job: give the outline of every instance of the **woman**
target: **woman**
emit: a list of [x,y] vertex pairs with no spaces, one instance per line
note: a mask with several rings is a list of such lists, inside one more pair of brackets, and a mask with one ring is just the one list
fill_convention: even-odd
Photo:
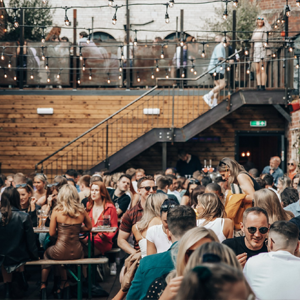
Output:
[[45,202],[47,203],[42,206],[42,209],[45,213],[46,214],[51,216],[53,210],[57,203],[57,197],[60,189],[58,186],[58,184],[51,184],[47,186],[46,197],[47,201]]
[[293,179],[297,173],[297,168],[298,164],[295,159],[290,159],[288,163],[287,164],[288,166],[287,170],[288,168],[288,176],[293,182]]
[[200,184],[199,180],[195,179],[190,179],[188,183],[186,191],[183,197],[182,196],[181,205],[183,205],[192,206],[191,197],[192,191],[198,186],[200,186]]
[[238,300],[254,299],[255,297],[251,297],[252,292],[243,275],[242,271],[241,271],[223,263],[205,263],[198,266],[189,271],[183,279],[175,299],[180,300],[184,299],[195,300],[201,299],[217,300],[240,299]]
[[143,214],[143,216],[140,221],[135,224],[132,228],[132,231],[134,235],[135,239],[138,243],[142,254],[142,258],[147,255],[147,241],[146,236],[148,228],[149,228],[155,225],[161,225],[162,223],[160,216],[160,209],[162,204],[168,197],[167,195],[160,193],[158,194],[150,194],[147,198]]
[[204,226],[205,228],[213,230],[217,236],[220,242],[224,241],[224,240],[229,238],[233,238],[234,225],[233,221],[227,218],[224,218],[226,215],[224,206],[216,194],[212,193],[205,193],[205,194],[198,196],[198,204],[196,208],[198,213],[198,217],[197,224],[198,227]]
[[227,181],[229,185],[233,184],[237,184],[240,188],[244,194],[246,194],[245,200],[244,202],[248,203],[252,203],[253,196],[255,191],[261,189],[257,182],[245,171],[244,167],[239,164],[234,160],[230,158],[225,157],[219,162],[218,170],[221,175],[223,180]]
[[285,176],[278,178],[277,188],[277,191],[280,195],[284,189],[288,187],[291,187],[292,183],[291,179],[288,177]]
[[[11,291],[12,273],[28,261],[33,260],[38,260],[38,251],[36,246],[35,237],[30,217],[27,213],[20,211],[20,196],[17,190],[13,187],[7,187],[3,192],[1,196],[0,221],[0,262],[5,289],[4,299],[11,299]],[[23,271],[21,274],[24,283],[26,282]]]
[[295,189],[297,189],[299,182],[300,178],[300,174],[297,174],[293,177],[292,182],[292,187]]
[[263,190],[256,191],[254,194],[254,206],[256,206],[262,208],[266,210],[269,218],[269,221],[270,225],[277,221],[284,220],[288,221],[293,217],[283,209],[277,196],[276,193],[271,190],[267,189],[261,189]]
[[[88,199],[87,208],[86,208],[90,218],[92,219],[92,227],[98,227],[98,221],[103,220],[103,216],[110,216],[110,223],[111,227],[118,227],[118,219],[116,209],[103,182],[98,181],[91,184],[91,193]],[[103,254],[111,249],[113,244],[112,238],[116,235],[117,231],[109,233],[100,233],[94,236],[95,255]]]
[[33,183],[35,190],[34,194],[32,195],[37,199],[37,203],[39,206],[43,206],[46,202],[46,193],[47,183],[47,179],[46,175],[41,173],[37,173],[34,177],[34,181]]
[[180,194],[181,199],[184,195],[186,191],[185,187],[186,188],[185,182],[186,184],[186,177],[181,176],[181,177],[178,178],[177,183],[178,185],[177,190]]
[[37,227],[37,216],[36,211],[40,209],[41,207],[35,203],[37,202],[36,198],[32,197],[33,193],[33,191],[30,185],[26,184],[19,184],[15,186],[20,195],[20,203],[21,211],[28,213],[31,219],[33,226],[33,227]]
[[[80,202],[79,196],[76,188],[67,184],[60,189],[57,199],[57,204],[52,213],[49,230],[49,234],[53,237],[57,234],[57,240],[55,245],[48,248],[44,254],[44,259],[65,260],[71,260],[83,258],[84,256],[83,248],[79,239],[79,233],[82,232],[90,231],[92,227],[91,221],[89,216]],[[69,296],[69,285],[67,281],[67,273],[65,269],[61,269],[61,282],[60,287],[57,291],[57,297],[60,298],[63,291],[66,300]],[[43,266],[41,288],[41,298],[46,300],[46,283],[50,269],[48,266]]]
[[177,257],[172,257],[176,269],[169,274],[170,275],[166,274],[154,280],[155,281],[151,284],[147,294],[153,296],[153,299],[168,299],[169,288],[167,285],[171,279],[183,275],[184,270],[192,253],[199,247],[205,243],[215,242],[219,242],[217,237],[213,231],[202,227],[195,227],[184,234],[179,243],[179,247]]
[[252,61],[254,62],[256,72],[257,88],[260,90],[265,90],[266,81],[267,77],[266,72],[266,65],[267,51],[265,47],[268,37],[268,32],[271,31],[271,27],[268,23],[265,17],[261,16],[257,17],[256,25],[257,25],[253,33],[251,40],[253,43],[253,47],[251,48],[251,52],[253,57]]
[[51,41],[51,37],[54,35],[57,35],[58,37],[58,39],[61,33],[61,28],[57,26],[56,26],[52,28],[46,38],[45,41],[49,42]]
[[209,183],[205,188],[205,193],[215,193],[223,204],[224,204],[225,200],[224,202],[224,194],[222,192],[221,186],[219,184],[215,183]]

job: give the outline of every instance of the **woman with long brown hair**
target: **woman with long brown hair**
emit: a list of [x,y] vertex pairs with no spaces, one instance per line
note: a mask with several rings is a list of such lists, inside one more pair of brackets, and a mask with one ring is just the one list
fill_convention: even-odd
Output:
[[[92,226],[97,227],[99,222],[100,222],[104,219],[103,216],[110,216],[110,221],[111,227],[118,227],[118,218],[117,214],[116,209],[103,182],[97,181],[91,185],[91,192],[86,208],[90,218],[92,219]],[[116,232],[104,233],[100,233],[94,236],[95,255],[103,254],[111,249],[113,244],[112,238],[116,235],[117,231]]]

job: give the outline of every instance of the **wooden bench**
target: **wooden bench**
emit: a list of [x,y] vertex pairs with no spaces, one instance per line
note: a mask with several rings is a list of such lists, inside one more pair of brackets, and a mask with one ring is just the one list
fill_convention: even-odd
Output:
[[[49,260],[43,259],[35,261],[30,261],[25,264],[28,265],[61,265],[65,267],[69,273],[77,282],[77,299],[80,300],[82,299],[82,284],[81,277],[82,265],[92,265],[103,264],[108,263],[108,258],[106,257],[101,257],[97,258],[89,258],[73,260]],[[77,265],[77,277],[68,266],[68,265]],[[91,299],[91,278],[88,278],[89,299],[90,297]]]

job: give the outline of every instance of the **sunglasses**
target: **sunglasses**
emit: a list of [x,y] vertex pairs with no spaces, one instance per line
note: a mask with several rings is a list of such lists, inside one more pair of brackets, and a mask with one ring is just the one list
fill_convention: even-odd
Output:
[[200,186],[200,182],[196,179],[191,179],[189,182],[189,184],[199,184]]
[[58,183],[48,184],[47,187],[50,188],[54,186],[58,186],[59,183],[57,182]]
[[170,208],[173,208],[177,206],[178,205],[172,204],[166,204],[161,206],[161,211],[165,212],[169,211]]
[[228,164],[224,163],[226,162],[220,161],[219,163],[219,167],[224,167],[225,166],[229,168]]
[[27,183],[23,183],[25,184],[20,184],[16,185],[16,187],[17,189],[21,187],[24,188],[27,186]]
[[144,186],[139,188],[141,189],[144,188],[148,193],[152,188],[153,191],[157,191],[157,188],[159,187],[155,186],[152,187],[148,186]]
[[294,166],[294,163],[287,163],[288,167],[289,165]]
[[269,228],[267,227],[262,227],[258,228],[254,227],[248,227],[247,229],[250,234],[255,234],[257,232],[257,228],[261,234],[266,234],[268,232]]
[[264,20],[264,18],[262,17],[258,17],[257,20]]

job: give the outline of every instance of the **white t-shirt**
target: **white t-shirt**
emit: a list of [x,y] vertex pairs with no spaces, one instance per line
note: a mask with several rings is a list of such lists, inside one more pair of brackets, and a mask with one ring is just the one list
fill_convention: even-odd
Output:
[[[216,218],[215,220],[210,222],[205,225],[204,226],[205,228],[213,230],[217,236],[221,244],[226,238],[223,232],[224,224],[225,222],[223,218]],[[205,223],[205,219],[198,219],[197,222],[197,226],[199,227],[203,226],[204,221]]]
[[172,243],[173,242],[169,241],[167,236],[164,232],[162,226],[164,225],[156,225],[152,226],[147,230],[146,239],[153,243],[156,247],[157,251],[157,253],[165,252],[166,251],[171,247]]
[[279,250],[279,251],[265,253],[261,253],[249,259],[246,264],[243,271],[247,281],[255,294],[257,299],[262,300],[292,300],[300,299],[299,293],[300,271],[300,258],[297,257],[286,251]]

